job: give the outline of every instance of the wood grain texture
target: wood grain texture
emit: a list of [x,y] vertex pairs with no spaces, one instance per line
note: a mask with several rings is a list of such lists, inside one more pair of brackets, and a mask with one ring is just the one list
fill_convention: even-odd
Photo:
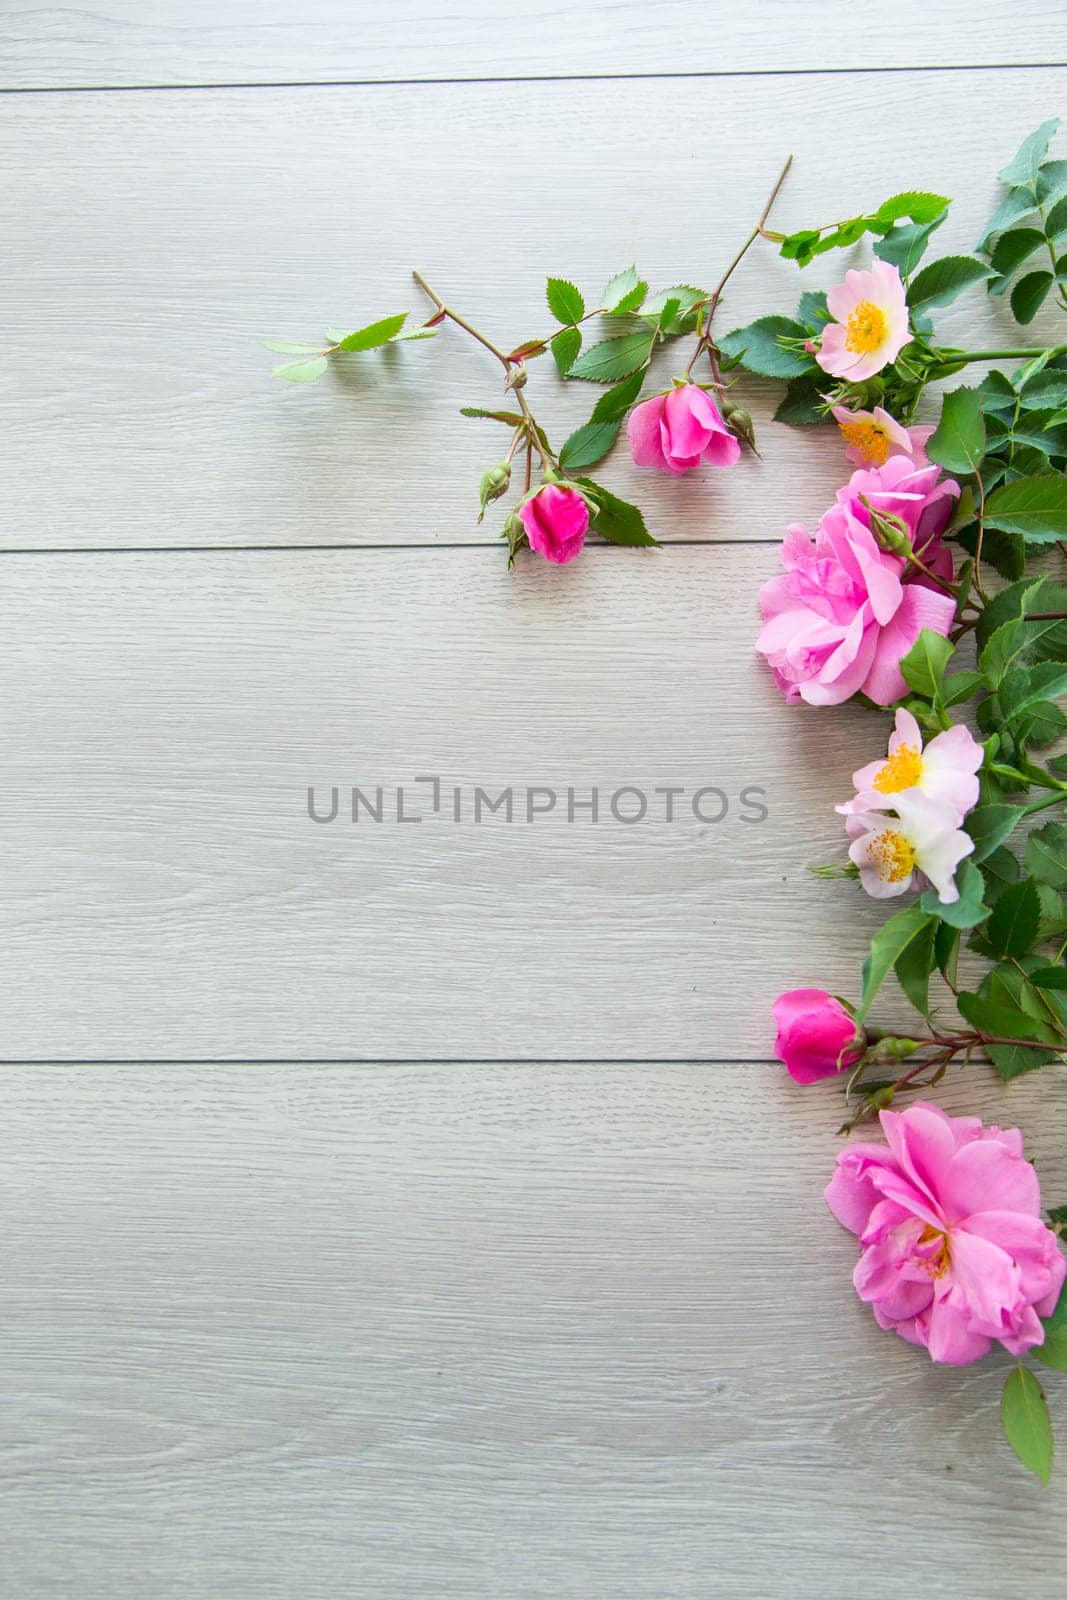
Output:
[[[824,1209],[820,1194],[835,1157],[836,1088],[797,1090],[776,1067],[393,1067],[7,1068],[0,1077],[0,1181],[4,1210],[0,1593],[15,1600],[70,1594],[81,1600],[320,1600],[340,1594],[451,1600],[739,1600],[875,1594],[882,1600],[1059,1597],[1067,1552],[1062,1471],[1044,1493],[999,1440],[998,1395],[1009,1357],[949,1370],[879,1330],[849,1288],[855,1245]],[[1004,1089],[980,1069],[941,1090],[946,1106],[1022,1127],[1050,1204],[1067,1193],[1067,1078],[1047,1072]],[[1067,1426],[1067,1379],[1046,1374],[1057,1429]]]
[[[713,280],[748,231],[790,147],[797,160],[776,216],[785,228],[861,210],[908,184],[963,197],[938,237],[941,250],[969,250],[998,196],[994,175],[1037,119],[1063,104],[1067,71],[930,76],[912,74],[597,83],[465,85],[8,97],[0,124],[0,231],[6,242],[3,546],[47,547],[495,541],[503,513],[475,525],[478,477],[506,448],[503,428],[457,417],[463,403],[500,404],[497,364],[452,328],[435,340],[364,358],[310,388],[273,381],[257,336],[319,337],[326,324],[357,325],[394,309],[424,310],[409,274],[416,264],[459,306],[509,343],[551,331],[543,299],[545,273],[573,273],[592,297],[621,265],[634,259],[654,284]],[[790,429],[767,421],[782,388],[747,378],[740,391],[757,417],[765,457],[723,474],[708,468],[680,482],[633,469],[622,446],[605,469],[606,482],[644,506],[663,538],[778,538],[789,519],[818,517],[846,469],[835,429]],[[722,311],[724,330],[770,310],[792,311],[802,288],[829,285],[858,254],[818,263],[802,274],[766,250],[740,272]],[[945,339],[972,348],[1018,343],[1007,307],[975,291],[937,318]],[[560,382],[547,360],[531,364],[530,396],[558,443],[590,413],[599,388]],[[685,360],[665,351],[656,372],[664,387]],[[1052,310],[1026,334],[1038,343],[1057,325]],[[618,130],[621,94],[633,135]],[[870,108],[892,104],[891,127]]]
[[[854,994],[867,941],[885,913],[853,887],[815,880],[808,866],[844,858],[845,836],[832,804],[851,793],[851,771],[885,747],[886,720],[856,707],[788,711],[754,652],[757,587],[778,565],[771,547],[705,546],[635,554],[597,545],[564,570],[532,562],[510,577],[494,550],[287,552],[4,557],[0,605],[4,658],[0,946],[4,1057],[471,1057],[748,1058],[771,1049],[770,998],[801,983]],[[516,789],[514,820],[472,813],[474,786]],[[348,790],[385,788],[383,823],[349,821]],[[615,821],[609,799],[628,784],[647,792],[645,820]],[[556,810],[525,822],[525,789],[555,786]],[[767,822],[745,823],[739,798],[748,785],[766,790]],[[342,810],[333,824],[308,819],[307,786],[323,811],[336,784]],[[601,819],[567,815],[567,787],[581,803],[598,787]],[[443,779],[441,813],[412,780],[423,773]],[[395,785],[424,822],[396,822]],[[682,786],[673,823],[657,786]],[[708,795],[692,813],[694,791],[716,784],[728,804]],[[463,787],[459,824],[451,811],[453,786]],[[625,796],[616,809],[636,816],[640,801]]]
[[821,0],[815,9],[784,0],[761,0],[758,9],[735,0],[696,5],[695,0],[663,0],[651,7],[625,0],[533,0],[464,0],[463,6],[406,0],[383,7],[366,0],[310,0],[296,9],[277,0],[227,0],[223,6],[199,0],[111,0],[88,11],[10,0],[0,10],[0,87],[92,87],[120,85],[560,77],[689,72],[723,73],[984,65],[1062,61],[1062,8],[1048,0],[1018,0],[1009,20],[996,4],[946,0],[933,7],[902,0],[890,10],[872,9],[859,27],[849,0]]

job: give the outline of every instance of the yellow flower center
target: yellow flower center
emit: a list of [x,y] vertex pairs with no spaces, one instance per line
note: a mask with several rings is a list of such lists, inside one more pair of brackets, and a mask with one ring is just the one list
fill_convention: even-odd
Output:
[[874,789],[883,794],[896,793],[919,785],[922,773],[922,760],[920,750],[914,745],[903,743],[891,754],[874,779]]
[[869,421],[857,421],[837,424],[847,446],[858,448],[866,462],[877,467],[883,466],[890,453],[890,440],[885,430],[876,423]]
[[919,1238],[919,1244],[927,1244],[939,1239],[940,1245],[937,1251],[926,1259],[926,1268],[934,1278],[940,1278],[949,1270],[951,1263],[949,1240],[947,1235],[927,1224]]
[[893,829],[886,829],[877,835],[869,847],[870,858],[883,880],[889,883],[896,883],[909,879],[915,868],[915,855],[912,845],[901,833]]
[[845,343],[848,350],[860,355],[873,353],[883,342],[887,332],[886,318],[881,308],[869,301],[864,300],[857,304],[849,316]]

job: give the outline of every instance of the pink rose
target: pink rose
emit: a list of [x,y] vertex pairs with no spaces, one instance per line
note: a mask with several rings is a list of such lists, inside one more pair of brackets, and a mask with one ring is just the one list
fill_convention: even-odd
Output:
[[697,385],[687,384],[645,401],[630,413],[627,429],[635,464],[678,475],[696,468],[702,460],[716,467],[729,467],[739,459],[740,441],[728,428],[712,398]]
[[[902,520],[910,533],[916,555],[939,577],[951,582],[953,575],[952,555],[940,538],[952,519],[960,492],[960,485],[952,478],[941,479],[939,467],[926,463],[917,466],[907,455],[894,454],[881,467],[854,472],[847,485],[838,491],[837,500],[862,524],[870,526],[870,514],[863,501],[867,501],[877,511],[894,515]],[[912,580],[928,585],[931,581],[912,567]]]
[[824,328],[817,360],[820,366],[833,376],[859,382],[872,376],[895,359],[911,337],[905,291],[898,267],[877,259],[869,270],[849,270],[844,281],[829,291],[826,304],[833,321]]
[[562,565],[571,562],[582,550],[589,522],[589,511],[586,502],[576,490],[555,484],[547,484],[518,508],[518,515],[525,528],[531,548],[549,562]]
[[859,1236],[862,1253],[852,1280],[861,1299],[871,1305],[878,1324],[927,1349],[933,1361],[963,1366],[985,1355],[995,1339],[1015,1356],[1045,1341],[1041,1320],[1055,1309],[1067,1266],[1053,1233],[1042,1220],[1039,1184],[1033,1166],[1024,1159],[1020,1132],[984,1126],[977,1117],[951,1117],[932,1103],[916,1102],[900,1113],[883,1110],[880,1121],[889,1144],[860,1143],[843,1150],[825,1196],[832,1212],[845,1227]]
[[915,467],[926,467],[928,463],[925,447],[934,430],[932,425],[903,427],[883,407],[875,406],[872,412],[837,404],[832,407],[832,413],[847,447],[845,456],[858,467],[883,467],[891,455],[908,456]]
[[851,1047],[857,1032],[855,1022],[837,999],[821,989],[798,989],[781,994],[771,1007],[777,1027],[775,1052],[796,1082],[807,1084],[832,1075],[855,1064],[864,1051],[862,1045]]
[[[876,704],[889,705],[908,692],[898,664],[925,627],[947,637],[955,617],[955,598],[936,586],[914,581],[915,570],[905,559],[882,550],[869,526],[869,515],[855,496],[843,490],[838,503],[823,515],[814,541],[803,524],[791,527],[780,552],[785,574],[770,580],[760,592],[763,625],[756,648],[766,656],[788,701],[835,705],[862,691]],[[849,489],[860,479],[882,478],[885,473],[856,473]],[[895,490],[885,495],[900,504],[904,497]],[[925,547],[940,561],[929,538]]]

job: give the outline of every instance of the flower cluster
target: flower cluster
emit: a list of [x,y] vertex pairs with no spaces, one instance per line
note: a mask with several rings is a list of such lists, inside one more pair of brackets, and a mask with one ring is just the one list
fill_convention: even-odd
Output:
[[[626,432],[634,464],[673,476],[734,466],[756,442],[752,419],[733,393],[746,372],[787,383],[774,420],[796,426],[836,421],[853,473],[813,529],[791,525],[781,548],[782,571],[763,586],[758,647],[788,703],[818,708],[853,700],[896,711],[886,753],[853,773],[854,794],[841,806],[849,859],[821,872],[855,881],[875,899],[904,900],[873,938],[856,1006],[816,988],[793,989],[774,1003],[778,1054],[798,1083],[842,1078],[850,1111],[843,1132],[878,1114],[889,1145],[857,1144],[844,1152],[828,1195],[833,1212],[861,1239],[855,1285],[880,1322],[947,1363],[977,1360],[993,1343],[1067,1369],[1067,1303],[1056,1231],[1067,1227],[1067,1206],[1041,1220],[1038,1188],[1017,1134],[948,1116],[926,1102],[891,1111],[898,1097],[936,1086],[952,1063],[987,1058],[1004,1081],[1067,1057],[1067,824],[1057,820],[1017,833],[1037,812],[1067,804],[1067,755],[1040,755],[1067,734],[1067,584],[1032,559],[1067,552],[1067,341],[985,351],[938,344],[931,314],[978,286],[1005,297],[1019,325],[1028,326],[1045,303],[1067,311],[1067,161],[1047,159],[1055,120],[1034,131],[999,175],[1007,191],[974,253],[923,258],[951,202],[925,190],[906,190],[862,215],[785,235],[767,224],[787,163],[752,231],[710,291],[683,281],[653,292],[632,266],[614,275],[592,303],[568,278],[548,277],[545,296],[553,330],[513,344],[489,338],[415,273],[430,314],[413,330],[402,312],[316,342],[264,341],[288,358],[274,372],[296,384],[317,380],[333,361],[434,335],[446,324],[471,338],[497,363],[504,399],[462,413],[507,429],[508,444],[481,476],[479,517],[511,495],[501,531],[511,565],[522,550],[562,568],[583,552],[590,532],[617,546],[655,546],[641,510],[587,475]],[[871,240],[871,265],[848,269],[828,292],[805,290],[793,318],[774,313],[723,335],[714,322],[730,278],[758,240],[800,265]],[[1020,1365],[1004,1386],[1004,1431],[1023,1461],[1047,1481],[1053,1448],[1044,1395],[1030,1368]],[[531,405],[530,366],[547,355],[560,380],[602,387],[589,418],[557,447]],[[891,974],[920,1021],[903,1032],[871,1027],[869,1011]],[[982,381],[944,393],[936,424],[915,422],[929,388],[980,362]],[[689,340],[689,358],[666,387],[646,392],[655,356],[676,340]],[[980,980],[960,958],[963,950],[987,963]],[[591,321],[605,336],[583,344]]]
[[[1067,584],[1027,566],[1067,536],[1067,344],[998,353],[1025,364],[945,395],[936,427],[912,421],[929,382],[994,353],[937,350],[927,314],[953,282],[1004,291],[1022,259],[1047,245],[1054,274],[1034,272],[1016,282],[1010,304],[1023,323],[1059,279],[1055,241],[1067,223],[1067,162],[1044,162],[1054,122],[1033,134],[1001,175],[1010,190],[980,246],[989,259],[954,257],[914,270],[937,216],[912,221],[895,249],[892,204],[868,217],[787,237],[781,247],[801,262],[869,231],[880,236],[870,271],[851,270],[825,297],[804,296],[796,324],[765,318],[721,342],[755,370],[792,379],[780,412],[795,422],[833,417],[855,470],[814,532],[790,527],[782,547],[783,574],[768,581],[759,596],[763,623],[757,645],[789,703],[830,706],[858,696],[895,714],[884,755],[853,772],[853,795],[838,807],[848,838],[848,863],[819,871],[853,880],[876,900],[910,897],[873,938],[858,1006],[816,987],[791,990],[775,1000],[776,1053],[796,1083],[841,1078],[852,1110],[842,1132],[878,1115],[886,1142],[855,1143],[843,1151],[825,1196],[832,1212],[860,1241],[854,1286],[881,1326],[953,1366],[977,1361],[994,1346],[1067,1370],[1067,1265],[1057,1237],[1067,1228],[1067,1206],[1042,1212],[1038,1181],[1017,1132],[950,1115],[925,1099],[892,1110],[897,1097],[938,1084],[952,1063],[986,1057],[1003,1080],[1067,1058],[1067,824],[1052,820],[1012,849],[1014,831],[1034,813],[1067,804],[1067,757],[1036,754],[1067,733]],[[1051,1423],[1041,1383],[1022,1361],[1004,1384],[1004,1432],[1021,1460],[1047,1483],[1052,1461]],[[921,1021],[892,1032],[869,1024],[870,1008],[891,973]],[[961,979],[961,948],[989,963],[978,984]],[[956,648],[973,637],[974,654],[953,671]],[[993,594],[982,562],[1008,582]],[[1013,224],[1036,211],[1040,226]]]

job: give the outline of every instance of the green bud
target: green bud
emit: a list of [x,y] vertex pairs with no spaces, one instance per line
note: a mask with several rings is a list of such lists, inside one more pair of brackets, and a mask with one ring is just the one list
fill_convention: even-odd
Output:
[[870,1104],[872,1109],[877,1110],[885,1109],[892,1103],[895,1092],[893,1086],[887,1085],[874,1091],[870,1097]]
[[527,370],[523,361],[509,367],[504,387],[509,390],[518,390],[526,386],[527,378]]
[[724,419],[731,430],[749,446],[757,454],[753,421],[749,412],[741,407],[733,406],[728,402],[723,405],[723,413]]
[[483,473],[480,484],[480,513],[478,519],[479,524],[483,519],[488,502],[498,499],[506,493],[510,485],[511,471],[510,461],[503,461]]
[[871,529],[881,549],[895,555],[906,557],[914,554],[914,546],[908,529],[902,519],[891,513],[877,511],[864,496],[860,500],[869,512]]

